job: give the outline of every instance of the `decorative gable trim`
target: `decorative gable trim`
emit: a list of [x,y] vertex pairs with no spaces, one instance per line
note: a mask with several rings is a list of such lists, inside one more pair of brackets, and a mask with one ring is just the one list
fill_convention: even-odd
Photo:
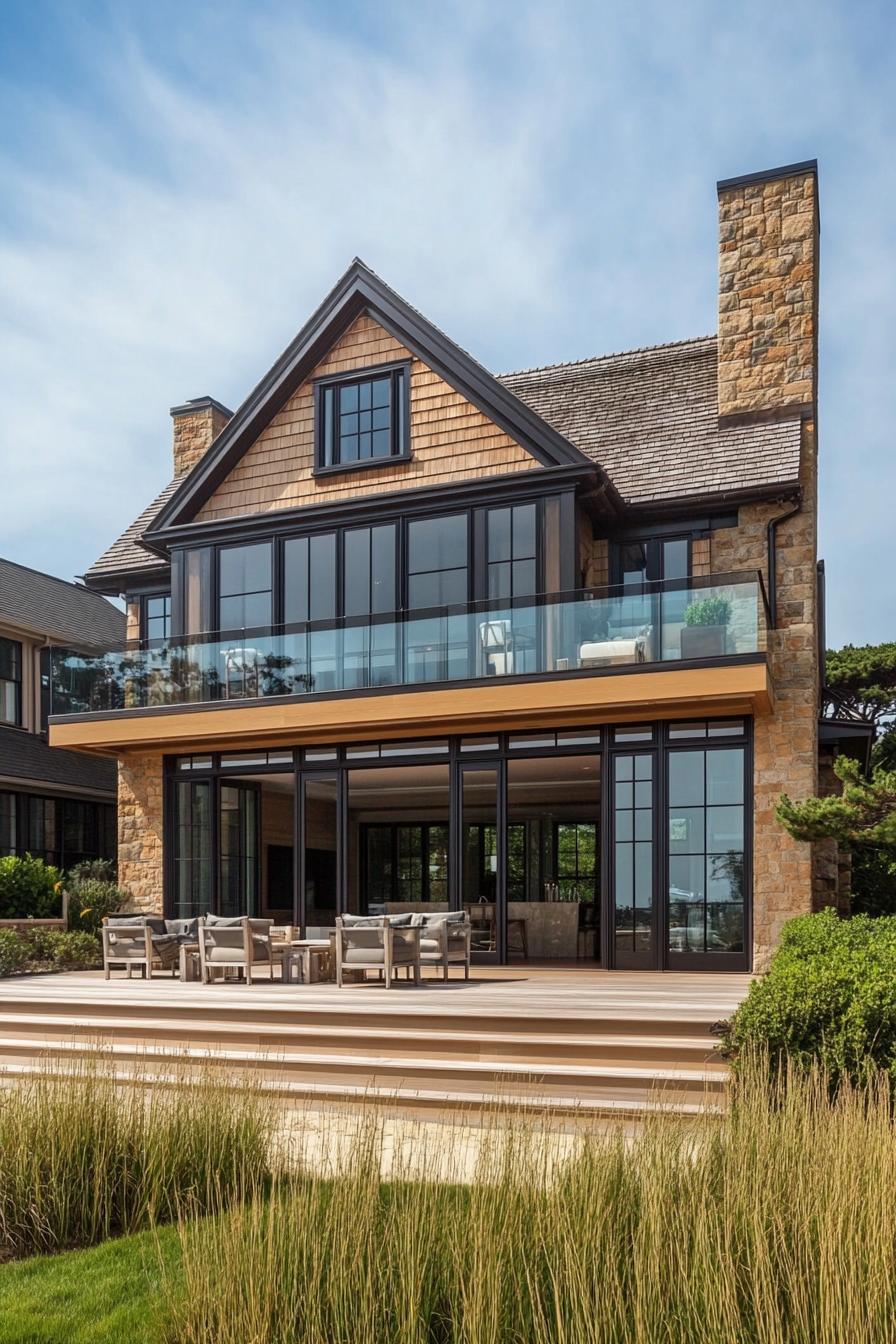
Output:
[[147,536],[158,544],[168,528],[186,525],[220,485],[272,418],[327,354],[329,349],[359,315],[365,312],[545,466],[586,466],[596,473],[608,499],[617,502],[616,493],[602,469],[541,418],[382,281],[360,259],[355,259],[349,269],[235,414],[203,458],[191,470],[161,510]]

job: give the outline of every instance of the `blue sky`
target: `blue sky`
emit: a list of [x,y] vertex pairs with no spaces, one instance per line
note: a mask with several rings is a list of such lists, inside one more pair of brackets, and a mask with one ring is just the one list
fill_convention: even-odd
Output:
[[698,335],[716,330],[716,179],[812,157],[819,158],[822,222],[820,445],[822,483],[820,553],[827,561],[829,644],[896,638],[894,555],[896,380],[896,15],[887,3],[675,3],[276,3],[5,0],[0,7],[0,486],[0,554],[64,576],[80,573],[170,477],[170,405],[205,393],[236,406],[356,253],[489,367],[501,371]]

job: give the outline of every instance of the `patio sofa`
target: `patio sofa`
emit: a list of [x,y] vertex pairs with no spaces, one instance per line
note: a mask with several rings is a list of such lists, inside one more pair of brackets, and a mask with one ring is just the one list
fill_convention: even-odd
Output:
[[126,969],[130,979],[133,967],[139,967],[142,975],[149,978],[155,968],[171,971],[173,976],[178,972],[180,945],[184,943],[196,942],[198,919],[165,919],[161,917],[135,914],[104,917],[102,929],[103,963],[106,980],[110,978],[112,967]]
[[336,924],[336,968],[337,984],[342,985],[344,970],[377,970],[384,976],[387,986],[391,985],[393,972],[401,966],[414,969],[414,982],[419,984],[421,964],[427,963],[441,966],[447,981],[450,964],[464,965],[465,979],[469,979],[471,935],[471,923],[465,911],[439,912],[365,916],[344,915],[338,918]]

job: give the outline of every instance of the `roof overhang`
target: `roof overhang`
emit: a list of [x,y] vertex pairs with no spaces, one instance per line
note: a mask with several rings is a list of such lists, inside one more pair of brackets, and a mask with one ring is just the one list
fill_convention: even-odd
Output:
[[388,737],[490,732],[539,727],[548,721],[557,727],[658,718],[769,713],[773,704],[773,686],[765,655],[748,655],[729,662],[671,667],[667,664],[547,676],[490,678],[471,683],[344,693],[336,692],[247,701],[178,705],[50,718],[51,744],[112,755],[135,751],[184,752],[252,746],[366,740]]
[[874,741],[874,725],[855,720],[820,718],[818,725],[818,738],[819,746],[833,747],[841,754],[849,756],[859,761],[865,773],[869,773],[871,766],[871,753]]

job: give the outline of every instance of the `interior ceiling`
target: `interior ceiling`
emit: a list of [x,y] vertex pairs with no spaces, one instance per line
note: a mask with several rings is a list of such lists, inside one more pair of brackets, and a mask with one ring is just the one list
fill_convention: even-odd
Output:
[[[444,762],[410,765],[394,765],[351,769],[349,776],[349,806],[353,812],[374,810],[378,812],[443,810],[447,816],[449,805],[449,765]],[[590,807],[597,802],[601,759],[596,755],[564,757],[555,755],[536,758],[509,759],[508,770],[510,804],[514,809],[543,807],[547,810],[562,804]],[[486,766],[483,770],[468,770],[464,777],[464,795],[468,802],[483,806],[496,796],[494,771]],[[280,774],[245,774],[226,776],[234,782],[247,782],[260,785],[263,793],[293,796],[295,787],[292,772]],[[332,779],[310,780],[309,796],[330,799],[335,796]]]

